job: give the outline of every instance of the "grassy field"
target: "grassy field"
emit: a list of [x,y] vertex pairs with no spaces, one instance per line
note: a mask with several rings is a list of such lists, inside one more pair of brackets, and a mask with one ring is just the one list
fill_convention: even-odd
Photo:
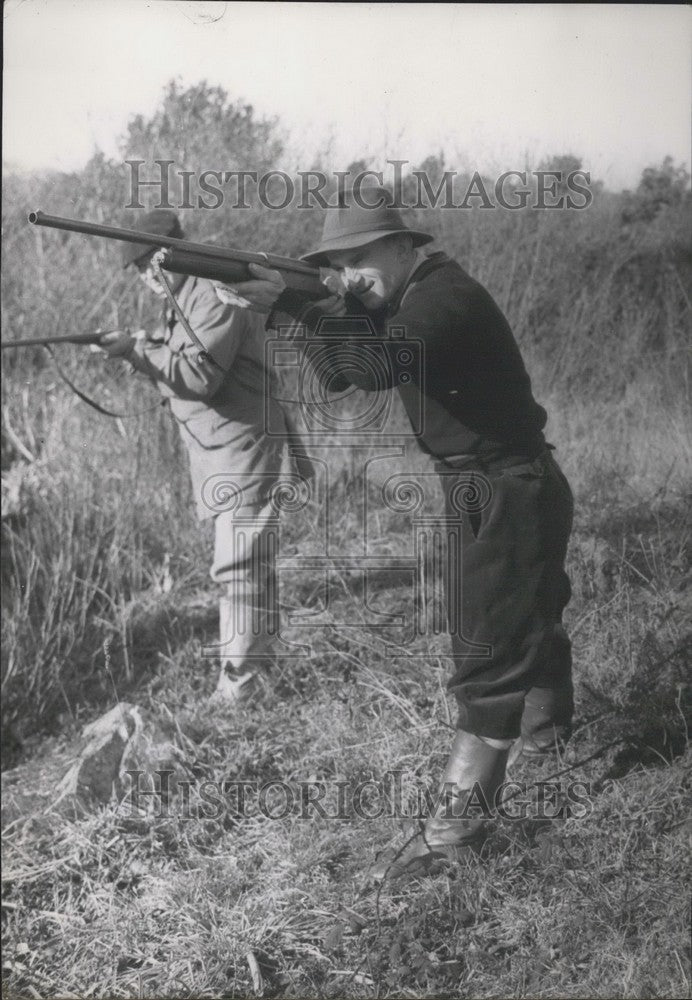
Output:
[[[482,853],[433,878],[375,891],[365,877],[376,852],[402,833],[393,818],[267,817],[254,801],[242,816],[233,801],[189,815],[179,788],[162,816],[154,798],[135,809],[125,798],[81,815],[50,805],[83,725],[122,699],[137,704],[178,753],[178,776],[190,781],[193,803],[204,781],[376,782],[399,770],[408,788],[433,790],[450,744],[454,710],[444,693],[449,645],[444,633],[414,648],[427,659],[388,655],[368,625],[319,631],[312,656],[284,662],[261,703],[233,715],[206,702],[215,682],[213,663],[200,654],[216,627],[216,595],[207,577],[210,538],[192,514],[184,456],[168,415],[157,408],[122,422],[98,417],[66,391],[41,353],[29,352],[7,364],[4,402],[3,711],[5,740],[4,987],[7,997],[680,997],[689,995],[689,709],[684,682],[692,655],[689,542],[692,453],[688,355],[689,291],[681,264],[682,220],[673,212],[637,228],[623,228],[614,205],[605,201],[589,215],[549,218],[434,220],[443,245],[491,289],[518,333],[539,399],[550,411],[549,434],[578,501],[568,564],[574,591],[566,622],[575,644],[576,734],[563,761],[532,768],[519,761],[511,774],[518,781],[580,781],[588,786],[586,816],[498,821]],[[142,323],[147,303],[111,276],[105,250],[86,258],[60,237],[36,245],[9,208],[4,251],[5,330],[19,337],[58,325]],[[359,530],[350,502],[359,476],[357,454],[333,449],[329,489],[335,548],[347,552]],[[130,408],[154,405],[156,396],[104,376],[102,360],[68,348],[61,357],[72,375]],[[308,511],[284,519],[281,555],[305,553],[315,541],[319,518]],[[282,583],[284,608],[320,607],[324,590],[296,576]],[[377,528],[382,553],[406,553],[408,525],[390,511]],[[372,595],[373,608],[410,610],[409,590],[386,579]],[[331,609],[336,618],[350,615],[356,580],[334,574]],[[412,452],[405,459],[407,471],[429,472],[426,458]]]

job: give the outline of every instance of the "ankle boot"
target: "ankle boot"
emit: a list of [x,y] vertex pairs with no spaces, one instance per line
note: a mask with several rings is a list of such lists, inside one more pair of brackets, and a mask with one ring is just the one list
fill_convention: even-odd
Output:
[[217,684],[212,696],[213,701],[223,702],[226,706],[230,706],[248,702],[258,693],[260,686],[257,675],[249,671],[241,672],[237,671],[229,664],[222,664]]
[[433,813],[419,830],[412,835],[402,852],[391,848],[381,856],[372,872],[374,880],[395,879],[405,874],[424,874],[432,869],[438,861],[456,861],[466,849],[478,849],[485,836],[487,815],[482,818],[465,814],[470,798],[472,803],[492,811],[496,793],[504,781],[508,754],[514,740],[488,740],[460,730],[456,735],[441,781],[439,801]]

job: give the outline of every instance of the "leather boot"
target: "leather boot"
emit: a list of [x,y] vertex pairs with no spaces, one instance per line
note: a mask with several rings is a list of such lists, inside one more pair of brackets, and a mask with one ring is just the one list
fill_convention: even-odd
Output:
[[404,875],[428,874],[439,861],[458,861],[465,850],[479,848],[485,836],[487,816],[477,819],[475,810],[469,809],[470,815],[466,815],[467,806],[481,806],[492,811],[496,792],[504,781],[508,754],[513,740],[491,740],[458,730],[441,780],[439,800],[434,812],[420,829],[412,835],[403,850],[387,849],[379,859],[371,874],[374,880],[396,879]]

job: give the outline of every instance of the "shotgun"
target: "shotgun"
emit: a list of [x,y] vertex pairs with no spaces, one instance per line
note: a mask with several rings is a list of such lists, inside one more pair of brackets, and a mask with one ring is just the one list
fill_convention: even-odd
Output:
[[64,343],[87,345],[94,344],[98,344],[103,336],[112,331],[97,331],[92,333],[81,333],[43,337],[13,340],[0,342],[0,346],[2,349],[19,347],[20,348],[39,345],[43,346]]
[[265,253],[252,252],[208,244],[198,243],[175,237],[48,215],[40,211],[31,211],[27,217],[30,224],[109,239],[129,242],[162,249],[161,266],[168,271],[230,283],[253,279],[248,264],[257,264],[280,271],[288,287],[304,292],[308,297],[316,300],[330,296],[330,290],[320,282],[319,268],[296,259]]

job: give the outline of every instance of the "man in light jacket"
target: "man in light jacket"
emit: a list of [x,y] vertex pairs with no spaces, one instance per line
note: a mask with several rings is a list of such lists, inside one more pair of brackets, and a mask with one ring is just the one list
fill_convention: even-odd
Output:
[[[276,528],[277,510],[270,497],[280,473],[288,469],[284,443],[276,431],[286,419],[277,401],[270,397],[265,400],[264,329],[262,321],[251,312],[221,303],[210,281],[185,275],[167,275],[180,310],[199,343],[193,342],[168,301],[151,260],[156,248],[133,244],[123,244],[123,267],[135,266],[144,282],[163,302],[161,324],[141,342],[121,330],[104,336],[100,345],[111,357],[125,359],[137,373],[150,378],[168,401],[189,455],[192,484],[199,519],[214,519],[215,541],[211,578],[225,588],[220,600],[220,646],[221,669],[215,695],[229,704],[247,700],[258,690],[264,670],[270,664],[277,623],[274,551],[269,536]],[[179,220],[173,211],[155,210],[143,216],[135,227],[140,231],[182,237]],[[266,426],[273,428],[270,437],[265,432]]]

